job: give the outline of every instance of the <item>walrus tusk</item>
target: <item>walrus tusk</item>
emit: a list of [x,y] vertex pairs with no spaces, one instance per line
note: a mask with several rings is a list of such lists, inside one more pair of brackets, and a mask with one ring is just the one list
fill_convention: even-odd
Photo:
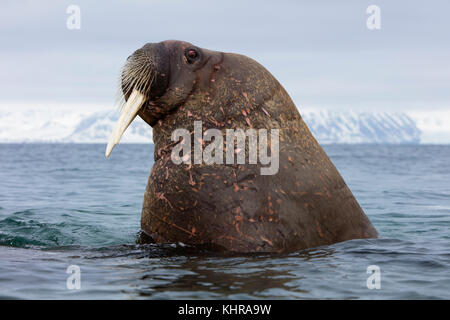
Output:
[[105,156],[109,157],[113,149],[119,142],[123,134],[127,128],[135,118],[142,105],[143,105],[146,99],[144,95],[138,91],[139,90],[134,89],[129,97],[125,106],[119,118],[111,135],[108,143],[106,149]]

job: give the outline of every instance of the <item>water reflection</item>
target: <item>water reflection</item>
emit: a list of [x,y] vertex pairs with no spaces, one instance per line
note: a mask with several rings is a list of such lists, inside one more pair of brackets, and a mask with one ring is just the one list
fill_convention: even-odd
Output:
[[[302,289],[301,282],[302,277],[294,272],[301,264],[305,264],[317,259],[326,259],[333,255],[334,248],[307,250],[291,254],[279,255],[252,255],[228,257],[184,256],[185,260],[179,263],[175,261],[167,262],[164,270],[167,275],[156,272],[152,266],[140,277],[141,283],[136,288],[136,294],[142,297],[182,296],[189,298],[199,297],[204,298],[231,298],[235,297],[246,298],[264,298],[270,295],[271,298],[286,298],[286,294],[295,297],[306,294],[310,291]],[[141,263],[140,267],[145,269],[145,263]],[[292,284],[292,280],[296,280],[294,288]],[[189,292],[189,296],[182,294]],[[173,278],[174,274],[180,275]],[[177,257],[178,262],[181,257]]]

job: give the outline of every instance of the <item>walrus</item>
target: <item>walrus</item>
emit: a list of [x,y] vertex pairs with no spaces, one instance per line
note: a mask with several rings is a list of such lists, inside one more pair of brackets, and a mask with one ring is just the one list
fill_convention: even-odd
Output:
[[[288,93],[269,71],[253,59],[240,54],[219,52],[200,48],[188,42],[171,40],[158,43],[148,43],[128,57],[121,75],[121,91],[126,102],[106,148],[106,158],[137,114],[153,129],[154,161],[145,192],[141,220],[141,230],[155,243],[180,242],[190,245],[204,245],[230,252],[286,252],[332,244],[352,239],[377,237],[377,232],[365,214],[341,176],[308,128]],[[201,122],[201,130],[216,129],[224,133],[230,129],[278,129],[278,171],[274,174],[261,174],[262,163],[190,163],[175,164],[171,155],[180,142],[194,145],[194,141],[173,140],[174,129],[183,128],[194,136],[196,120]],[[208,145],[206,139],[197,136],[193,138],[204,148]],[[245,146],[245,155],[249,157],[249,147]],[[189,153],[183,160],[192,159]]]

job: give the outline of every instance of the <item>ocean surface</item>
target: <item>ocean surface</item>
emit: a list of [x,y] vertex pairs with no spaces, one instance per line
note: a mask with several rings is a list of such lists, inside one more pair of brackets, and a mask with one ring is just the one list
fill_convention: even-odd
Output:
[[[115,149],[110,159],[104,157],[105,144],[0,144],[0,298],[41,299],[267,299],[450,299],[450,145],[325,145],[325,149],[370,219],[380,233],[380,239],[355,240],[287,254],[269,255],[265,254],[225,256],[198,250],[182,244],[136,245],[144,192],[153,159],[153,146],[149,144],[136,145],[122,144]],[[73,264],[80,268],[80,289],[67,289],[68,269]],[[373,264],[380,268],[380,289],[369,289],[367,268]]]

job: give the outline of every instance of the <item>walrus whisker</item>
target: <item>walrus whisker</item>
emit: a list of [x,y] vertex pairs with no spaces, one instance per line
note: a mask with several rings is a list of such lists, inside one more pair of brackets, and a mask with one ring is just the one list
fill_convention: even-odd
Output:
[[145,95],[149,95],[150,89],[155,77],[156,71],[152,68],[152,64],[149,61],[148,57],[142,56],[135,59],[130,63],[125,64],[121,71],[119,87],[118,100],[117,98],[118,104],[119,109],[121,112],[126,104],[126,97],[135,89],[144,94]]

